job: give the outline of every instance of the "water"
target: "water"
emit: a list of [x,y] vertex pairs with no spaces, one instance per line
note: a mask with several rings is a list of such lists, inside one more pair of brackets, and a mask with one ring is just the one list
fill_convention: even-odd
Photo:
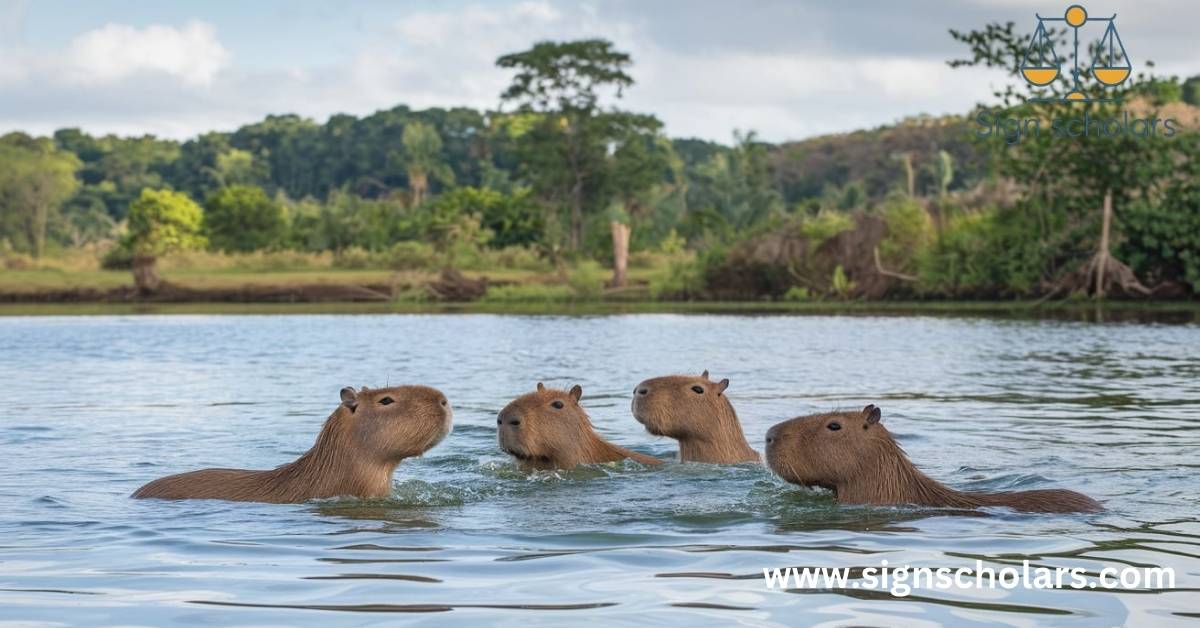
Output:
[[[0,622],[292,624],[427,622],[537,625],[570,622],[789,625],[1168,625],[1194,622],[1200,611],[1200,526],[1196,477],[1200,448],[1200,326],[902,317],[613,316],[609,317],[383,316],[156,316],[0,318]],[[609,439],[664,458],[674,454],[674,442],[647,436],[628,411],[633,385],[647,376],[705,370],[732,381],[729,393],[756,448],[772,423],[799,414],[876,403],[914,461],[931,475],[968,490],[1071,487],[1106,502],[1101,515],[1028,515],[999,511],[980,516],[905,508],[839,508],[827,494],[785,484],[760,467],[669,464],[651,470],[632,463],[526,476],[495,446],[494,415],[507,401],[541,381],[562,387],[581,383],[594,424]],[[127,496],[148,479],[211,465],[269,469],[305,451],[346,386],[427,383],[443,390],[456,408],[454,433],[424,457],[401,464],[390,499],[271,505],[133,500]],[[971,567],[977,558],[996,569],[1030,560],[1036,565],[1076,567],[1164,566],[1176,569],[1176,590],[920,590],[905,598],[855,591],[786,592],[766,590],[763,567],[873,567],[885,559],[892,565]]]

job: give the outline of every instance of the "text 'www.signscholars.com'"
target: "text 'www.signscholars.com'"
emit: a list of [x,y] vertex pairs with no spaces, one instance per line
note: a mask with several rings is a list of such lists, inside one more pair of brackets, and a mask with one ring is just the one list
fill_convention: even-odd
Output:
[[1150,567],[1142,568],[1128,567],[1122,568],[1106,567],[1091,577],[1084,568],[1046,567],[1030,565],[1029,561],[1023,561],[1021,566],[992,568],[977,560],[973,568],[889,566],[886,559],[878,567],[854,568],[763,568],[763,575],[768,589],[849,589],[887,591],[897,597],[905,597],[917,589],[941,590],[968,589],[1090,589],[1161,590],[1175,588],[1174,568]]

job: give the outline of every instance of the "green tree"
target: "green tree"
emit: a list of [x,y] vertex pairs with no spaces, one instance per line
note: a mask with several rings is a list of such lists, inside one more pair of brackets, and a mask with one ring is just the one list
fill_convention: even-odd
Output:
[[[1099,237],[1089,250],[1075,245],[1080,240],[1072,234],[1042,228],[1041,243],[1058,251],[1046,260],[1046,276],[1059,275],[1050,289],[1052,293],[1086,290],[1099,299],[1115,288],[1128,293],[1149,293],[1130,268],[1112,255],[1114,215],[1119,222],[1121,213],[1132,200],[1145,197],[1174,173],[1176,161],[1181,157],[1168,139],[1158,136],[1137,137],[1127,134],[1090,136],[1071,141],[1048,132],[1023,135],[1018,151],[1002,142],[991,142],[992,156],[1000,174],[1022,183],[1029,190],[1024,204],[1017,211],[1040,211],[1065,216],[1072,231],[1088,227]],[[990,24],[983,29],[969,32],[950,31],[952,37],[968,46],[971,58],[950,61],[951,67],[985,67],[1006,69],[1014,79],[994,93],[1003,106],[989,111],[994,117],[1051,120],[1064,114],[1062,103],[1037,99],[1045,96],[1064,97],[1061,88],[1021,88],[1020,65],[1031,37],[1014,32],[1014,24]],[[1106,89],[1089,80],[1091,71],[1081,62],[1082,92],[1096,102],[1070,104],[1069,115],[1101,120],[1122,118],[1121,102],[1141,98],[1153,104],[1171,92],[1160,80],[1142,73],[1119,86]],[[1065,273],[1057,266],[1071,260],[1083,263]],[[1053,216],[1042,215],[1041,225],[1054,225]],[[1075,63],[1073,53],[1062,60],[1064,66]]]
[[1182,100],[1187,103],[1194,106],[1200,106],[1200,76],[1194,76],[1189,78],[1182,84],[1181,93]]
[[434,127],[422,122],[411,122],[404,127],[402,139],[404,165],[412,195],[412,205],[419,206],[423,203],[429,187],[430,177],[445,185],[453,185],[454,173],[444,160],[442,139]]
[[541,113],[536,131],[524,134],[526,150],[524,154],[537,160],[529,159],[535,184],[547,198],[565,200],[569,216],[569,249],[579,251],[584,235],[584,213],[589,205],[595,206],[603,186],[596,178],[604,172],[608,125],[601,122],[600,91],[612,89],[619,98],[623,89],[633,84],[633,78],[624,71],[632,63],[629,55],[614,48],[611,43],[600,38],[567,42],[539,42],[527,51],[502,56],[496,61],[499,67],[516,71],[512,83],[501,95],[502,101],[516,103],[521,111]]
[[41,257],[45,251],[48,226],[58,217],[61,206],[75,193],[78,186],[75,174],[80,165],[79,160],[71,153],[57,149],[51,140],[32,138],[24,134],[14,133],[0,138],[0,231],[0,235],[25,244],[25,248],[36,257]]
[[209,197],[205,204],[204,224],[210,247],[224,251],[252,251],[278,245],[286,228],[286,222],[282,206],[269,198],[260,187],[234,185],[220,189]]
[[176,251],[200,248],[206,245],[206,240],[202,234],[203,210],[184,193],[167,190],[144,189],[138,199],[131,203],[127,213],[128,229],[125,245],[133,256],[133,274],[137,289],[144,294],[156,292],[162,283],[156,265],[157,257]]
[[614,274],[611,283],[614,287],[625,287],[627,283],[627,267],[633,220],[656,204],[655,193],[664,194],[664,187],[659,187],[671,174],[673,151],[668,140],[660,135],[662,123],[652,116],[629,114],[610,114],[608,118],[614,127],[609,133],[618,138],[609,160],[609,172],[606,178],[614,201],[610,211],[610,228],[612,236]]
[[481,217],[481,226],[491,232],[492,236],[488,243],[491,247],[524,246],[535,244],[543,234],[541,210],[527,189],[518,189],[509,195],[492,189],[464,186],[449,191],[439,196],[435,205],[442,214],[455,216],[477,214]]

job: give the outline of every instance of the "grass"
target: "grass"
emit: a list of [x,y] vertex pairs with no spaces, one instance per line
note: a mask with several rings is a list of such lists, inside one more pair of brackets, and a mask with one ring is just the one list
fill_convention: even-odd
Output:
[[244,314],[267,315],[310,314],[422,314],[437,313],[588,316],[622,314],[722,314],[785,315],[918,316],[1036,319],[1046,318],[1087,322],[1150,321],[1176,323],[1200,323],[1200,302],[1107,302],[1103,304],[1076,301],[1039,303],[1033,301],[975,302],[725,302],[577,301],[567,302],[482,300],[474,303],[444,304],[414,301],[396,301],[388,303],[173,303],[156,304],[120,303],[45,304],[39,303],[0,304],[0,316],[166,314]]
[[[332,266],[329,256],[309,256],[293,268],[275,268],[276,263],[288,262],[277,254],[237,257],[209,255],[205,257],[182,258],[163,265],[163,278],[178,285],[201,289],[234,289],[257,286],[291,287],[318,284],[389,284],[397,287],[395,300],[389,303],[181,303],[159,304],[127,303],[26,303],[0,304],[0,315],[50,315],[143,313],[258,314],[325,313],[482,313],[592,315],[628,313],[683,313],[987,316],[1038,318],[1043,317],[1095,321],[1135,319],[1200,322],[1200,301],[1140,302],[1069,300],[1040,303],[1032,301],[877,301],[873,302],[808,300],[737,302],[677,302],[656,300],[663,286],[673,286],[676,293],[694,279],[678,270],[688,266],[668,258],[656,258],[628,269],[633,286],[620,291],[601,289],[610,271],[592,262],[574,265],[561,273],[547,267],[537,269],[497,267],[462,271],[469,277],[488,276],[492,285],[481,301],[461,304],[440,304],[426,301],[424,284],[438,275],[436,270],[343,269]],[[21,294],[88,288],[103,290],[132,285],[130,272],[100,270],[94,265],[74,260],[19,269],[0,269],[0,293]]]

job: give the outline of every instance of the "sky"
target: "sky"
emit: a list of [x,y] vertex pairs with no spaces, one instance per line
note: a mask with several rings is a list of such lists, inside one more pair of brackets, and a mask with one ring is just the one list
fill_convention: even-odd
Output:
[[[43,135],[68,126],[94,133],[147,134],[183,139],[211,130],[231,130],[271,114],[296,113],[322,122],[335,112],[361,115],[403,104],[416,108],[459,105],[494,110],[511,74],[494,66],[497,56],[527,48],[537,41],[603,37],[632,55],[634,84],[615,105],[660,116],[669,135],[729,142],[735,130],[754,131],[765,140],[778,142],[878,126],[915,114],[962,113],[989,99],[994,88],[1010,80],[1001,74],[977,69],[950,69],[945,62],[965,52],[946,32],[1012,20],[1022,30],[1033,31],[1037,14],[1061,15],[1069,1],[989,0],[601,0],[585,2],[546,0],[487,1],[323,0],[0,0],[0,133],[16,130]],[[1196,28],[1200,20],[1200,2],[1193,0],[1082,1],[1093,15],[1114,14],[1136,71],[1146,59],[1155,60],[1159,74],[1200,75]]]

